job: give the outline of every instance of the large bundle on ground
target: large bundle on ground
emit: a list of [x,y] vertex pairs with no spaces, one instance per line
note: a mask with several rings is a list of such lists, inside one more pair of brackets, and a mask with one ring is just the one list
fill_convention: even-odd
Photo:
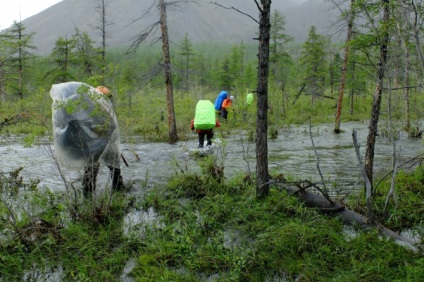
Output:
[[213,128],[216,124],[215,110],[214,105],[211,101],[207,100],[201,100],[197,103],[195,112],[194,125],[195,129],[206,130]]
[[78,82],[67,82],[69,83],[54,84],[51,89],[50,95],[53,100],[52,109],[52,116],[54,139],[55,155],[62,164],[70,168],[74,168],[78,169],[94,163],[100,162],[110,167],[120,168],[120,140],[118,123],[113,108],[111,101],[105,96],[94,88],[84,83]]

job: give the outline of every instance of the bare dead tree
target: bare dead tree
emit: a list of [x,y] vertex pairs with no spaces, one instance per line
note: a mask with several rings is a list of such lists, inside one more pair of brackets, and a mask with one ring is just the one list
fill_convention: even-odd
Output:
[[268,86],[269,64],[269,57],[270,27],[271,0],[262,0],[260,5],[257,0],[255,2],[259,11],[259,26],[258,75],[257,102],[256,142],[256,196],[259,198],[265,198],[269,193],[269,185],[263,185],[269,181],[268,164],[268,148],[267,143],[268,125],[267,121],[268,111]]
[[160,16],[160,20],[162,39],[162,48],[164,60],[164,71],[165,81],[167,96],[168,124],[169,130],[168,132],[169,136],[169,143],[175,143],[178,139],[175,116],[173,97],[173,91],[171,69],[171,64],[169,48],[168,32],[167,23],[166,6],[164,0],[159,0]]
[[257,77],[258,81],[257,91],[257,108],[256,131],[256,194],[257,198],[265,198],[269,193],[268,152],[267,140],[268,128],[267,118],[268,116],[268,87],[269,65],[269,58],[270,32],[271,26],[270,22],[271,14],[271,0],[253,0],[257,7],[259,12],[259,21],[249,15],[234,7],[225,7],[215,2],[210,2],[213,4],[226,9],[232,9],[249,17],[259,24],[259,38],[255,38],[259,40],[258,57],[258,73]]
[[98,5],[96,8],[98,14],[100,18],[100,24],[95,27],[100,33],[101,39],[102,37],[101,48],[101,54],[102,62],[101,75],[102,79],[101,84],[104,84],[104,80],[106,63],[106,49],[107,45],[106,41],[107,35],[107,27],[113,23],[108,22],[107,19],[107,10],[108,6],[106,2],[108,0],[98,0]]
[[[365,157],[365,169],[368,178],[372,186],[373,176],[374,152],[376,140],[378,122],[379,120],[382,96],[383,88],[383,83],[385,75],[385,70],[387,62],[387,58],[388,48],[390,40],[390,35],[387,26],[383,31],[381,35],[380,46],[380,56],[379,61],[377,65],[377,75],[376,88],[374,94],[372,106],[371,117],[369,126],[369,130],[367,140],[367,145]],[[383,20],[382,24],[388,25],[391,18],[389,3],[390,5],[390,0],[381,0],[383,11]]]
[[340,133],[341,113],[346,79],[348,61],[349,53],[349,43],[351,40],[353,33],[353,23],[355,18],[355,14],[354,7],[355,0],[351,0],[350,7],[350,11],[348,23],[347,37],[345,43],[344,57],[342,70],[341,74],[337,104],[334,133]]
[[[127,53],[136,51],[141,43],[150,35],[154,33],[159,27],[161,31],[161,36],[163,56],[163,67],[165,82],[167,97],[168,125],[168,130],[169,142],[173,143],[177,142],[179,138],[177,132],[173,97],[172,74],[172,67],[169,48],[169,44],[167,20],[166,7],[172,5],[176,5],[180,3],[192,2],[187,0],[175,1],[166,3],[164,0],[159,0],[157,6],[159,13],[159,20],[145,28],[138,34],[127,52]],[[140,18],[133,21],[133,23],[141,19],[152,11],[157,2],[155,1]]]

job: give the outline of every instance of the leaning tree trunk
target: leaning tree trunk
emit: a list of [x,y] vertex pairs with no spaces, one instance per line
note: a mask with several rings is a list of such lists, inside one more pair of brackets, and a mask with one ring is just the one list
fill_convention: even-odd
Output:
[[361,228],[365,230],[377,230],[381,235],[394,240],[398,243],[414,252],[419,252],[420,249],[412,240],[397,233],[377,222],[371,222],[368,217],[362,215],[352,210],[350,210],[342,204],[335,201],[332,202],[321,194],[307,191],[305,188],[293,185],[285,184],[284,187],[290,194],[295,195],[303,200],[306,206],[316,208],[320,211],[331,216],[336,216],[340,218],[344,224]]
[[160,22],[161,26],[162,40],[162,45],[164,60],[164,71],[167,96],[168,123],[169,131],[168,130],[169,138],[169,143],[175,143],[178,139],[174,109],[173,94],[172,82],[171,71],[171,67],[169,47],[168,34],[167,24],[166,7],[164,0],[160,0],[159,4],[161,16]]
[[349,43],[352,37],[353,31],[353,23],[355,15],[353,6],[355,2],[355,0],[351,0],[350,9],[350,13],[351,13],[349,18],[347,36],[346,41],[344,58],[341,76],[339,89],[339,93],[336,112],[335,125],[334,131],[336,134],[340,133],[341,114],[342,108],[343,98],[344,94],[346,77],[348,60],[349,54]]
[[[376,139],[377,131],[377,127],[379,119],[381,104],[383,84],[384,77],[385,73],[385,69],[387,61],[387,51],[389,43],[389,32],[386,26],[383,32],[381,41],[380,46],[380,58],[377,67],[377,76],[376,87],[373,100],[371,116],[368,135],[367,140],[367,145],[365,157],[365,170],[368,178],[372,185],[373,179],[373,171],[374,151]],[[389,0],[382,0],[384,9],[383,20],[384,25],[389,25],[390,15]]]
[[259,57],[257,101],[257,125],[256,132],[257,136],[256,143],[256,197],[261,198],[266,197],[269,193],[269,185],[265,184],[268,182],[268,158],[267,135],[268,91],[269,55],[270,26],[271,0],[261,0],[262,7],[260,7],[259,45],[258,57]]

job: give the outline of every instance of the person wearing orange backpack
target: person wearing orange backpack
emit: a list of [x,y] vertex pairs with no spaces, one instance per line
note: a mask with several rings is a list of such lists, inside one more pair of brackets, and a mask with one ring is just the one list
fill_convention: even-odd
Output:
[[230,96],[230,97],[224,99],[222,103],[221,110],[221,118],[223,118],[225,122],[226,121],[228,116],[228,108],[233,104],[231,103],[235,100],[234,96]]

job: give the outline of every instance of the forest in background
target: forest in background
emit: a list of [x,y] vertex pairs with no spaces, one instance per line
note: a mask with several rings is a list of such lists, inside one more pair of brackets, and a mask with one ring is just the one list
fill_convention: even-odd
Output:
[[[58,38],[54,49],[50,56],[32,56],[31,34],[25,34],[25,26],[16,22],[14,27],[6,34],[1,36],[0,97],[3,119],[22,114],[38,114],[33,110],[42,108],[48,118],[48,92],[52,84],[68,81],[82,81],[94,85],[105,84],[113,91],[120,118],[139,117],[145,106],[164,96],[162,51],[159,43],[146,42],[133,51],[130,47],[98,48],[86,33],[76,30],[72,36]],[[284,31],[285,20],[278,11],[273,11],[270,55],[270,77],[269,86],[270,122],[276,126],[306,122],[308,116],[312,116],[314,122],[333,122],[340,83],[343,60],[343,44],[331,42],[330,38],[317,34],[314,26],[310,27],[308,40],[302,44],[294,43]],[[176,116],[183,124],[192,114],[185,116],[198,99],[205,98],[213,100],[220,91],[225,89],[238,99],[235,108],[243,106],[245,94],[255,91],[257,82],[257,44],[230,44],[209,42],[192,43],[188,33],[183,41],[171,44],[172,71],[176,108],[181,108],[182,116]],[[378,57],[378,46],[367,41],[372,39],[369,34],[350,44],[350,56],[347,67],[345,90],[344,121],[369,119],[369,109],[375,87],[375,70]],[[393,67],[389,67],[391,80],[394,84],[392,94],[395,100],[392,109],[394,116],[408,127],[405,93],[409,88],[415,107],[410,114],[415,118],[421,118],[419,87],[419,75],[409,75],[408,86],[402,87],[406,75],[402,66],[405,48],[391,48],[396,55],[391,56]],[[149,110],[150,115],[162,115],[163,108],[158,101],[156,111]],[[183,99],[191,99],[191,105],[184,107],[190,101],[178,106]],[[409,56],[418,60],[415,50],[411,49]],[[35,105],[30,109],[31,102],[35,103],[43,101],[42,105]],[[26,107],[28,112],[18,111]],[[421,70],[416,67],[412,67],[416,72]],[[148,120],[140,123],[151,124]],[[320,107],[323,102],[326,106]]]

